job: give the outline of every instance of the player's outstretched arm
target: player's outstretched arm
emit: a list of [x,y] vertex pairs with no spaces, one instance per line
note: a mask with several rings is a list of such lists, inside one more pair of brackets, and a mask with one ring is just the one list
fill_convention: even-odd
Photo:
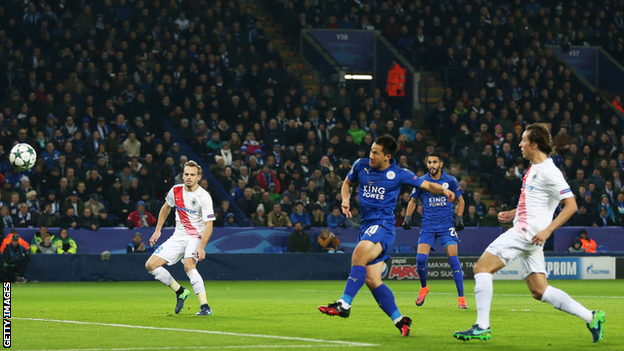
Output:
[[505,223],[511,221],[515,217],[516,209],[512,209],[514,210],[507,211],[503,211],[499,212],[498,217],[499,222],[501,223]]
[[348,176],[344,181],[342,185],[341,191],[342,199],[342,211],[344,215],[348,218],[352,217],[350,210],[350,196],[351,186],[354,184],[349,180]]
[[206,255],[205,251],[205,247],[207,244],[213,232],[213,224],[212,220],[207,222],[203,222],[205,223],[205,229],[200,243],[196,251],[196,256],[200,262],[203,258],[204,260]]
[[563,209],[555,219],[551,223],[547,228],[539,232],[534,236],[532,240],[533,244],[539,245],[543,245],[553,232],[556,229],[560,227],[568,221],[577,210],[577,206],[576,201],[574,197],[570,197],[563,200],[562,201],[565,207]]
[[161,234],[162,226],[163,228],[164,223],[169,215],[170,211],[171,211],[171,207],[165,202],[162,207],[159,213],[158,221],[154,232],[149,241],[149,242],[151,246],[155,245]]
[[439,184],[426,181],[423,181],[419,188],[423,190],[427,191],[435,195],[445,195],[448,199],[449,201],[453,202],[455,199],[455,194],[451,191],[447,189],[446,189]]

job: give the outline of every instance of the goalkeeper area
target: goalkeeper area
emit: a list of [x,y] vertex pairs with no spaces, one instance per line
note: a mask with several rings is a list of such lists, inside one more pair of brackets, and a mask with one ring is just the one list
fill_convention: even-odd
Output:
[[[180,314],[174,315],[175,293],[158,282],[54,283],[12,284],[11,349],[16,350],[242,350],[334,349],[404,350],[624,350],[624,282],[620,280],[583,281],[577,280],[551,280],[552,285],[562,289],[588,308],[604,310],[607,316],[603,341],[598,344],[591,344],[591,334],[581,320],[533,299],[523,281],[495,281],[491,318],[492,339],[487,342],[471,341],[462,343],[451,336],[454,331],[468,329],[475,321],[474,280],[466,281],[466,299],[469,310],[458,310],[454,281],[430,281],[430,292],[424,305],[418,308],[414,303],[420,287],[417,281],[389,281],[385,283],[394,291],[399,309],[414,320],[411,336],[404,338],[378,306],[369,291],[364,288],[356,298],[349,318],[329,317],[318,312],[317,307],[334,301],[342,295],[344,281],[206,281],[207,299],[215,314],[211,316],[194,316],[199,309],[198,297],[190,296]],[[183,286],[190,288],[189,281],[180,281]]]

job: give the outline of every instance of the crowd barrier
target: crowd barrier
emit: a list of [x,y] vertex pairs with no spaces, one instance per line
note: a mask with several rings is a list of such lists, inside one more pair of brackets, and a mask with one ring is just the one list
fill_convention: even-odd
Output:
[[[351,261],[351,254],[308,253],[276,254],[211,254],[197,264],[197,268],[204,279],[209,281],[222,280],[345,280],[349,276]],[[106,262],[102,261],[101,255],[90,254],[62,255],[32,255],[30,264],[25,275],[30,281],[48,282],[53,281],[100,281],[106,278],[115,281],[150,281],[154,279],[143,267],[150,254],[111,255],[110,260]],[[624,278],[624,257],[553,254],[558,256],[546,256],[546,266],[550,279],[605,279]],[[417,280],[416,258],[415,254],[395,254],[384,264],[383,280]],[[447,258],[438,256],[430,257],[428,263],[428,279],[452,279],[452,272]],[[495,274],[495,279],[521,279],[519,267],[514,263]],[[473,279],[473,267],[479,257],[473,256],[461,256],[460,260],[463,268],[465,279]],[[181,263],[167,268],[177,280],[188,280]]]
[[[293,228],[216,228],[206,248],[206,253],[264,253],[270,246],[286,247],[288,235],[292,232]],[[138,232],[142,234],[143,240],[146,244],[153,232],[154,228],[138,228],[131,230],[124,228],[103,228],[97,231],[85,230],[70,230],[70,236],[76,241],[78,248],[78,253],[89,254],[98,254],[105,250],[115,253],[126,253],[126,247],[132,240],[134,233]],[[504,231],[501,227],[488,227],[486,228],[467,228],[459,234],[459,253],[468,254],[480,255],[493,240]],[[594,239],[598,244],[607,246],[610,252],[619,252],[624,251],[624,227],[594,228],[586,228],[590,238]],[[554,243],[554,252],[566,252],[573,243],[574,238],[579,236],[580,227],[565,227],[557,230],[553,233]],[[347,253],[351,253],[357,244],[359,229],[355,228],[330,228],[342,242],[342,246]],[[396,229],[397,234],[394,246],[417,246],[419,227],[406,232],[401,228]],[[17,231],[28,243],[38,229],[24,228]],[[322,228],[314,228],[306,230],[314,243]],[[174,228],[164,228],[158,245],[172,234]],[[435,252],[444,252],[442,247],[437,244],[434,248]],[[59,228],[49,228],[50,232],[57,235]],[[4,235],[8,234],[7,228]]]

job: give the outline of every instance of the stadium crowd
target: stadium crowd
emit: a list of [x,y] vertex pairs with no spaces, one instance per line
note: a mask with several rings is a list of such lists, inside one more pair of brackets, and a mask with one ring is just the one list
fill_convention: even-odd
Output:
[[[291,65],[285,64],[260,19],[236,2],[115,0],[93,1],[40,0],[32,3],[7,1],[0,4],[0,152],[6,159],[0,166],[2,227],[53,227],[96,229],[109,226],[152,227],[165,195],[172,185],[181,182],[185,144],[203,160],[233,201],[215,202],[216,226],[237,226],[232,209],[234,203],[255,226],[290,227],[299,221],[303,227],[360,227],[356,195],[353,218],[345,218],[340,211],[342,181],[357,158],[366,157],[376,136],[388,133],[400,142],[396,162],[422,176],[426,171],[423,158],[437,146],[444,146],[452,160],[480,178],[488,193],[500,194],[508,208],[516,205],[526,165],[517,145],[526,124],[545,121],[551,127],[557,152],[552,158],[566,174],[581,208],[570,224],[588,226],[621,225],[624,214],[623,172],[624,168],[624,137],[622,122],[599,96],[583,96],[569,71],[556,61],[547,45],[602,45],[620,61],[623,0],[599,4],[572,2],[564,7],[556,1],[493,3],[453,1],[295,1],[266,3],[279,19],[283,33],[298,33],[301,28],[379,29],[417,68],[459,67],[449,80],[457,84],[447,87],[436,108],[425,117],[426,132],[413,129],[411,120],[389,106],[382,81],[375,90],[321,87],[319,92],[303,88]],[[495,206],[486,207],[479,192],[473,192],[461,181],[467,206],[465,221],[468,226],[498,226]],[[18,172],[8,163],[8,151],[15,142],[30,143],[41,156],[32,171]],[[409,197],[408,188],[397,203],[397,226],[401,225]],[[452,175],[460,171],[448,159],[446,165]],[[418,225],[420,205],[413,217],[414,225]],[[176,131],[163,128],[165,118]],[[209,187],[205,178],[199,185]]]

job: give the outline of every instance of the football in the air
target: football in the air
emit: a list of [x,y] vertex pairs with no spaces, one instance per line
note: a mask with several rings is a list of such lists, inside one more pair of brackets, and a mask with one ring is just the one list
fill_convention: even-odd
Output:
[[37,158],[36,152],[34,148],[28,144],[24,143],[17,144],[11,149],[9,161],[15,169],[22,171],[28,170],[34,166]]

